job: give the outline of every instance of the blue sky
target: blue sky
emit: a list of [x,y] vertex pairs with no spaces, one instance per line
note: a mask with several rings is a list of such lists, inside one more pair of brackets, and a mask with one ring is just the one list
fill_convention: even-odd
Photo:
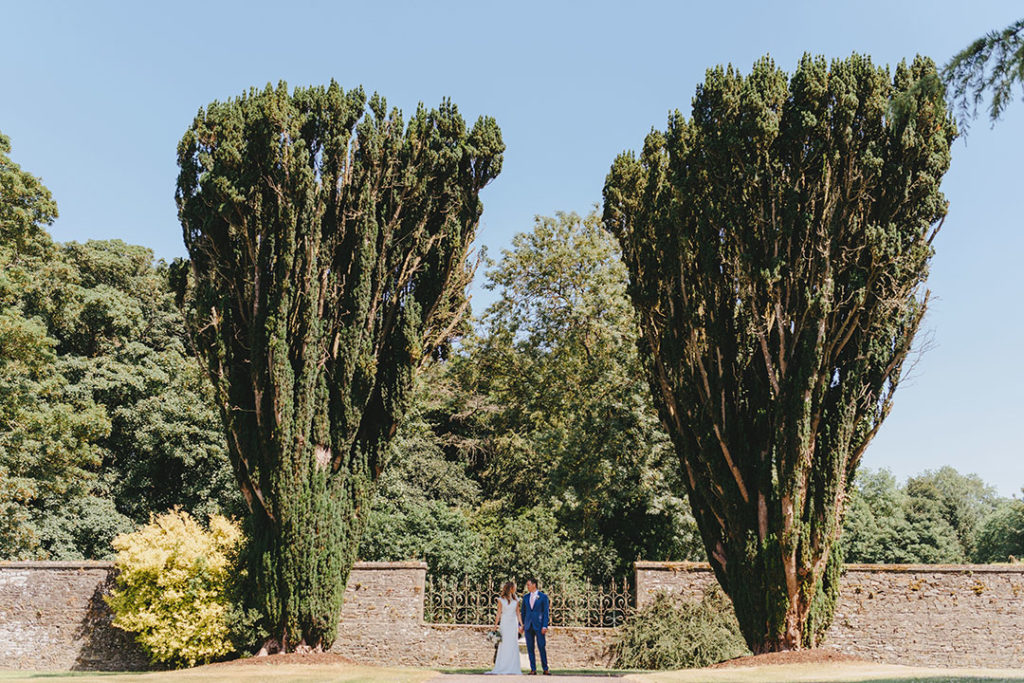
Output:
[[[584,213],[599,200],[605,173],[617,152],[638,147],[652,126],[663,127],[669,110],[687,110],[695,87],[708,66],[730,62],[745,70],[762,54],[770,53],[781,67],[792,70],[803,51],[841,57],[857,50],[890,65],[921,52],[941,63],[976,37],[1020,18],[1023,6],[1013,1],[902,0],[842,2],[489,2],[240,3],[236,2],[7,2],[1,13],[0,130],[12,138],[14,160],[43,179],[59,202],[61,216],[52,231],[57,240],[116,238],[151,247],[158,258],[185,255],[173,200],[176,143],[201,105],[282,79],[296,86],[338,80],[345,89],[361,84],[407,112],[451,96],[469,121],[484,113],[498,118],[508,149],[502,174],[483,194],[485,209],[479,239],[495,257],[516,232],[530,229],[533,216],[563,210]],[[947,464],[982,476],[1003,494],[1018,493],[1024,482],[1024,455],[1020,424],[1024,378],[1019,352],[1024,332],[1021,314],[1024,195],[1019,180],[1024,153],[1024,102],[1017,102],[993,129],[983,118],[955,145],[952,167],[943,184],[952,209],[937,242],[930,286],[936,298],[926,322],[934,344],[898,393],[894,411],[864,458],[868,467],[889,467],[900,478]],[[480,311],[491,294],[474,285],[475,308]]]

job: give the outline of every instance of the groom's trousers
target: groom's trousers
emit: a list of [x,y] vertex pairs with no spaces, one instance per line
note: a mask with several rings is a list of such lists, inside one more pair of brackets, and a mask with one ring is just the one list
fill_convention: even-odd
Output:
[[535,641],[540,654],[541,662],[543,671],[547,671],[548,667],[546,655],[546,635],[531,628],[524,631],[531,672],[536,670]]

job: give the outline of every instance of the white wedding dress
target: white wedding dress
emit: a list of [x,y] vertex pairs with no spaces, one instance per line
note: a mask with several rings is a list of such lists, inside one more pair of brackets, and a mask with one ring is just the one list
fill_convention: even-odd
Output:
[[503,598],[499,598],[502,605],[502,614],[498,629],[502,637],[497,649],[497,653],[493,669],[488,674],[503,674],[522,675],[518,637],[519,624],[518,617],[518,600],[508,601]]

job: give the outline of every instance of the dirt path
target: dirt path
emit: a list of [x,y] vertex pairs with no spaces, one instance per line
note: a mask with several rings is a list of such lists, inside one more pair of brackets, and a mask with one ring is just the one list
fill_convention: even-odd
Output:
[[587,675],[560,675],[554,671],[551,676],[532,676],[469,674],[441,674],[429,683],[508,683],[512,682],[521,683],[540,683],[544,681],[551,681],[555,683],[603,683],[607,681],[621,681],[625,680],[622,676],[597,674]]

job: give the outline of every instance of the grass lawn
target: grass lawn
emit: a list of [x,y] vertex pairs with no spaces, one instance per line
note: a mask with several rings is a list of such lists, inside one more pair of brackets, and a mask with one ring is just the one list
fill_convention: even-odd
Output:
[[[825,683],[870,681],[874,682],[987,683],[993,681],[1024,680],[1024,670],[994,669],[938,669],[871,664],[831,663],[827,664],[794,664],[650,673],[601,670],[556,670],[553,679],[564,677],[593,677],[595,683],[602,677],[625,675],[626,679],[635,683],[731,683],[820,682]],[[288,682],[324,681],[382,683],[419,683],[433,679],[438,683],[444,683],[444,674],[456,674],[462,681],[469,675],[482,674],[482,669],[448,669],[440,671],[424,668],[379,667],[344,664],[304,665],[283,664],[271,666],[215,666],[168,672],[126,673],[0,671],[0,683],[70,679],[77,683],[166,683],[195,681],[204,683],[237,681],[252,682],[270,680]]]
[[639,683],[769,683],[790,681],[807,683],[818,682],[850,682],[865,681],[880,682],[901,681],[918,681],[932,683],[974,683],[1016,680],[1024,681],[1024,670],[1006,669],[944,669],[876,664],[844,663],[816,664],[807,663],[764,666],[689,670],[627,675],[628,680]]
[[208,667],[175,671],[140,673],[48,672],[0,671],[0,683],[8,683],[33,681],[39,683],[51,680],[70,679],[77,683],[147,683],[198,682],[207,683],[237,681],[254,683],[272,679],[276,682],[294,682],[329,681],[343,683],[365,682],[370,683],[421,683],[437,676],[438,672],[430,669],[344,665],[297,665]]

